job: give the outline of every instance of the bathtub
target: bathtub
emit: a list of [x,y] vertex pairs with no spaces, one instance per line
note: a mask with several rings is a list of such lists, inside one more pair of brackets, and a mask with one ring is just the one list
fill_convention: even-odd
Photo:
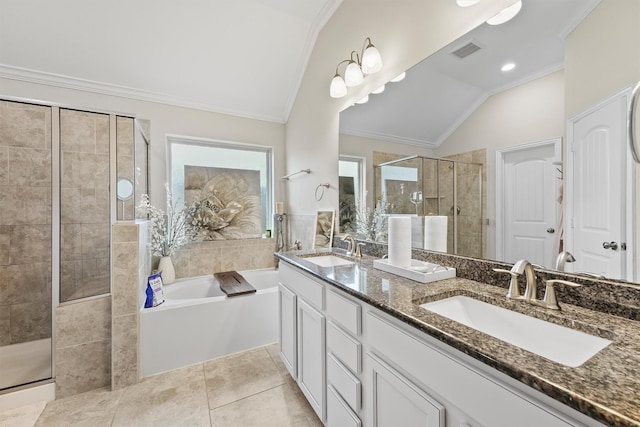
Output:
[[266,269],[248,270],[238,272],[256,289],[256,293],[227,298],[212,275],[177,280],[173,283],[164,287],[165,303],[153,308],[142,308],[140,314],[140,375],[144,377],[206,361],[211,359],[273,343],[278,341],[278,272],[272,268]]

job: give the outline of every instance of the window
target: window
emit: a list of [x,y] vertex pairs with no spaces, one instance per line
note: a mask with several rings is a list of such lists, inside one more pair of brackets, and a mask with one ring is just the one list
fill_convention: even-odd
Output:
[[[239,224],[232,224],[224,230],[235,230],[225,235],[213,239],[226,239],[260,237],[266,230],[272,228],[273,183],[272,170],[272,147],[184,137],[168,136],[168,151],[171,188],[174,200],[181,205],[186,201],[191,202],[197,195],[215,192],[219,197],[215,200],[221,204],[214,210],[227,208],[232,211],[236,208],[246,210],[239,215],[247,214]],[[240,226],[244,227],[253,220],[250,233],[245,229],[239,233]]]

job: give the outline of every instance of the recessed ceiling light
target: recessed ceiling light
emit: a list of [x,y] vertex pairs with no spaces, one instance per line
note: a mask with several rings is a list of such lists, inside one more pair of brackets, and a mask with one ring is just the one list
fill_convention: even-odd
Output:
[[514,69],[516,65],[516,64],[511,62],[504,64],[501,68],[501,70],[504,72],[510,71]]
[[472,6],[478,3],[481,0],[456,0],[457,5],[461,7],[467,7]]
[[522,7],[522,2],[523,1],[519,0],[508,7],[504,9],[499,13],[490,19],[485,22],[490,25],[499,25],[504,23],[510,20],[518,14]]
[[384,92],[385,88],[385,85],[383,85],[370,93],[375,94],[379,94],[383,92]]

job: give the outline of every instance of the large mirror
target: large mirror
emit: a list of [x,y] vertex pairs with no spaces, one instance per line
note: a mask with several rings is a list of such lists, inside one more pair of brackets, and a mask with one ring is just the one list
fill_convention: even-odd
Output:
[[[557,254],[565,249],[581,253],[582,263],[565,264],[566,271],[589,272],[617,279],[636,281],[634,248],[629,244],[620,249],[620,241],[634,241],[632,221],[628,217],[624,234],[610,239],[618,242],[618,253],[625,268],[613,272],[585,267],[589,252],[573,245],[580,239],[567,240],[566,201],[573,200],[564,151],[570,120],[598,102],[632,85],[634,79],[619,78],[606,85],[607,75],[594,71],[587,59],[591,47],[602,52],[608,48],[592,43],[605,33],[601,25],[620,26],[611,16],[623,17],[630,3],[607,0],[523,0],[522,10],[513,20],[498,26],[483,24],[410,69],[403,81],[387,84],[382,93],[370,95],[367,103],[351,106],[340,113],[340,158],[360,159],[367,164],[359,182],[365,184],[356,203],[371,209],[383,202],[382,193],[396,191],[393,197],[406,198],[407,205],[418,215],[449,215],[458,227],[454,239],[464,239],[466,223],[480,224],[480,252],[469,253],[448,243],[447,252],[511,262],[524,257],[549,269],[556,268]],[[471,218],[455,217],[455,211],[465,210],[456,202],[437,212],[426,206],[429,183],[424,176],[438,174],[426,166],[392,182],[380,178],[379,165],[392,165],[400,159],[414,156],[422,166],[441,158],[461,165],[480,164],[481,209]],[[582,87],[598,86],[602,94],[592,99],[579,92]],[[634,207],[628,199],[627,205],[611,207],[612,211],[633,212]],[[471,183],[457,189],[459,195],[469,193]],[[529,223],[531,230],[523,231],[521,223]],[[416,206],[417,195],[424,195],[420,206]],[[635,80],[640,79],[640,70],[634,70]],[[617,37],[624,37],[624,32],[617,28]],[[515,67],[500,70],[511,62]],[[621,160],[623,169],[628,160]],[[578,83],[577,75],[585,80]]]

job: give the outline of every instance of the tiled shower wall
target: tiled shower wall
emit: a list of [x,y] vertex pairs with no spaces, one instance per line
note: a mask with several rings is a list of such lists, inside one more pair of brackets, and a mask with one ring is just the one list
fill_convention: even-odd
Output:
[[60,298],[62,302],[94,295],[98,295],[109,291],[110,259],[110,227],[109,172],[110,124],[109,115],[72,110],[60,109],[61,178],[61,265]]
[[51,141],[51,108],[1,100],[0,105],[0,346],[47,338],[51,337]]

